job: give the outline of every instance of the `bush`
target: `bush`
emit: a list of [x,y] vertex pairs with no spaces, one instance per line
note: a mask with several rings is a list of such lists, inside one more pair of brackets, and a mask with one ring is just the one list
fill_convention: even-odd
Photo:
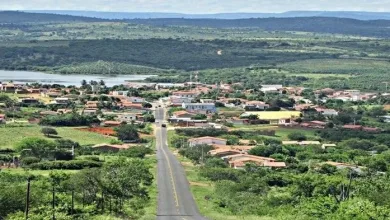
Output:
[[306,135],[300,132],[292,132],[294,133],[290,133],[288,136],[288,137],[290,140],[299,141],[303,141],[307,140],[307,137],[305,136]]
[[41,129],[41,133],[48,137],[52,136],[53,135],[58,135],[58,132],[53,128],[49,127],[45,127]]
[[36,157],[24,157],[26,158],[22,158],[21,161],[22,166],[28,166],[35,163],[39,163],[40,161],[40,159]]
[[75,160],[71,161],[49,161],[31,164],[30,167],[31,169],[46,170],[60,169],[69,170],[78,170],[86,168],[90,168],[101,167],[103,163],[87,160]]
[[200,171],[200,176],[207,178],[212,181],[230,180],[231,181],[237,182],[239,181],[239,177],[242,171],[228,168],[202,168]]
[[128,149],[120,151],[119,154],[122,156],[124,156],[132,158],[144,158],[146,154],[151,154],[153,152],[151,148],[149,148],[142,146],[134,146],[136,147],[131,147]]

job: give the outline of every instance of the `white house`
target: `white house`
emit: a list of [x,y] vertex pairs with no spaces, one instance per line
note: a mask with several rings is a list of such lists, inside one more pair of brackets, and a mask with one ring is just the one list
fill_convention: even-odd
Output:
[[189,146],[192,147],[198,145],[206,144],[209,145],[226,145],[227,141],[228,140],[214,137],[205,136],[207,137],[192,138],[188,140]]
[[177,92],[173,92],[172,95],[174,96],[181,97],[192,98],[196,98],[198,94],[197,92],[189,91],[175,91]]
[[249,109],[264,110],[269,108],[269,104],[263,103],[265,102],[257,101],[249,101],[242,105],[243,108],[248,110]]
[[214,103],[183,103],[182,106],[182,108],[187,109],[185,110],[189,112],[202,113],[215,113],[217,110]]
[[122,122],[131,122],[137,120],[137,114],[131,113],[125,113],[121,114],[118,114],[118,120]]
[[279,91],[279,90],[283,89],[283,85],[261,85],[261,89],[260,90],[265,93],[278,93]]
[[113,93],[113,96],[128,96],[128,91],[113,91],[112,95]]
[[145,99],[140,97],[130,97],[127,99],[129,102],[136,103],[144,103],[145,101]]

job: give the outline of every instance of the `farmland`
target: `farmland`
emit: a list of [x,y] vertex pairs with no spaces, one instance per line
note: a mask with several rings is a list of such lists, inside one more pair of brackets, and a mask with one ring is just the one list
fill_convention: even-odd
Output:
[[[19,142],[25,138],[32,137],[39,137],[47,139],[53,139],[44,136],[40,131],[41,127],[37,126],[30,126],[14,127],[0,126],[0,148],[12,148]],[[86,131],[81,131],[77,129],[73,128],[65,127],[60,127],[56,129],[58,133],[58,137],[65,139],[70,139],[77,142],[81,145],[91,145],[103,143],[109,143],[113,138]]]

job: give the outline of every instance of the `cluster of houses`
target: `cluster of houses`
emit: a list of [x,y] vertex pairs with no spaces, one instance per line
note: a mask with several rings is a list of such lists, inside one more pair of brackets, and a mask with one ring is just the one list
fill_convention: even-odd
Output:
[[207,136],[205,137],[193,138],[188,140],[188,146],[193,147],[199,145],[211,145],[214,149],[206,153],[213,156],[220,158],[226,162],[231,168],[239,169],[243,169],[247,163],[252,163],[261,166],[272,168],[283,168],[287,165],[283,162],[276,162],[274,158],[261,157],[247,154],[249,153],[247,152],[255,146],[243,146],[239,145],[237,146],[227,145],[227,140],[222,138],[212,137]]

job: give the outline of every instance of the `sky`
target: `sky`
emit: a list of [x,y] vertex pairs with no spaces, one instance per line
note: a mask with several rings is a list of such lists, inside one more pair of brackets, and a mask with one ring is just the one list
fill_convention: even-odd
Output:
[[337,11],[362,11],[385,12],[390,12],[390,0],[0,0],[0,10],[77,10],[100,11],[125,12],[167,12],[190,13],[215,13],[238,12],[281,12],[299,10]]

